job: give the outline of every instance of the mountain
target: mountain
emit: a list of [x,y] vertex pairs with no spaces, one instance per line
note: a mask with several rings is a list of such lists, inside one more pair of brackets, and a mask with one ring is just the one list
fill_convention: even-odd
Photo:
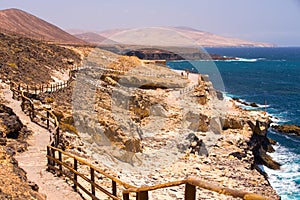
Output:
[[100,44],[104,43],[108,44],[109,43],[113,44],[114,42],[99,34],[92,32],[84,32],[86,33],[74,34],[74,36],[82,40],[92,44]]
[[83,41],[68,33],[64,31],[58,27],[47,22],[39,18],[24,11],[17,9],[7,9],[5,10],[0,10],[0,32],[8,33],[12,33],[35,39],[53,42],[55,43],[74,44],[84,44],[87,43]]
[[210,46],[214,47],[223,46],[235,46],[240,47],[245,46],[252,47],[250,46],[257,47],[270,47],[274,46],[273,44],[258,42],[249,41],[236,38],[226,37],[202,31],[187,27],[170,27],[170,29],[182,34],[185,36],[190,38],[194,40],[198,45],[203,46]]
[[[121,40],[127,41],[127,39],[130,41],[136,42],[135,45],[140,41],[145,42],[148,38],[150,45],[154,36],[156,41],[162,43],[166,40],[168,40],[168,43],[175,44],[179,44],[180,47],[180,42],[185,43],[192,43],[195,45],[206,47],[270,47],[275,46],[272,44],[242,40],[242,39],[226,37],[188,27],[153,27],[155,28],[133,29],[113,29],[107,30],[100,32],[94,32],[94,34],[97,34],[120,43],[116,38],[121,38],[117,35],[125,35]],[[80,38],[88,42],[94,39],[87,36],[87,38]],[[156,43],[152,45],[157,45]]]

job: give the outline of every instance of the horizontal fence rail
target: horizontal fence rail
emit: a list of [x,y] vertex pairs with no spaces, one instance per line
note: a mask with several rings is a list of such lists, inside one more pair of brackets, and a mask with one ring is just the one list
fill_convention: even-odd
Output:
[[166,188],[178,186],[185,184],[184,199],[187,200],[196,200],[196,187],[202,188],[208,190],[222,194],[246,200],[270,200],[270,199],[260,195],[256,194],[228,188],[211,183],[204,181],[194,177],[191,177],[186,179],[177,181],[160,184],[152,186],[144,186],[137,188],[130,188],[123,191],[123,199],[125,200],[129,200],[129,194],[132,193],[136,193],[137,200],[148,200],[149,198],[148,192],[151,191]]
[[[47,146],[47,157],[48,161],[47,165],[49,169],[54,170],[59,174],[63,174],[71,180],[72,180],[74,184],[74,188],[77,192],[77,188],[79,188],[83,191],[89,196],[93,199],[100,199],[96,195],[96,190],[101,192],[105,194],[110,198],[119,200],[117,193],[117,185],[122,186],[125,188],[135,188],[135,187],[124,182],[106,173],[102,170],[94,166],[80,158],[55,147],[51,146]],[[108,191],[95,182],[95,173],[97,173],[111,180],[111,185],[112,191]],[[81,164],[90,168],[90,176],[87,176],[79,172],[78,169]],[[84,181],[90,185],[90,190],[86,189],[78,180],[78,177],[81,177]],[[73,159],[73,163],[71,166],[63,161],[70,158]],[[71,172],[71,176],[69,172]]]

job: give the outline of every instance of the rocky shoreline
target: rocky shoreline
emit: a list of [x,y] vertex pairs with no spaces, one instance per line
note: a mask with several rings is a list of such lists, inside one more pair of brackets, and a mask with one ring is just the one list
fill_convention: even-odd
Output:
[[[60,112],[62,127],[65,131],[61,139],[63,143],[63,149],[88,160],[113,175],[130,184],[138,186],[145,185],[153,185],[185,178],[189,176],[196,176],[206,181],[220,184],[224,186],[256,193],[275,199],[280,198],[269,184],[265,176],[256,165],[263,164],[277,169],[280,165],[272,160],[266,153],[273,151],[271,144],[275,143],[266,137],[266,131],[262,127],[267,127],[270,121],[269,117],[263,111],[246,111],[236,105],[235,101],[221,98],[213,88],[211,82],[203,79],[197,74],[190,74],[189,84],[182,89],[167,89],[159,87],[143,88],[133,90],[122,84],[120,75],[110,74],[100,75],[101,79],[96,80],[90,77],[97,77],[94,72],[82,71],[70,88],[52,95],[41,97],[42,99],[53,98],[52,107]],[[182,187],[150,192],[153,199],[167,199],[182,198]],[[197,198],[204,199],[232,199],[234,198],[199,189],[198,189]],[[74,99],[70,99],[76,90],[81,91],[76,94],[82,103],[74,110]],[[77,82],[81,76],[92,80],[85,84]],[[90,87],[94,88],[92,95],[87,91]],[[130,80],[131,75],[125,75],[125,80]],[[178,79],[182,78],[178,71]],[[156,80],[160,81],[158,75]],[[92,105],[87,104],[92,101]]]

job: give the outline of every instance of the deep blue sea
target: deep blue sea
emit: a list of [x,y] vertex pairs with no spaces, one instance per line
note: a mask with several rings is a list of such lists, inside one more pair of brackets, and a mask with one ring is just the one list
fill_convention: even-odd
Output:
[[[217,89],[222,90],[228,97],[237,97],[247,102],[255,102],[263,106],[259,109],[265,110],[274,117],[274,122],[279,124],[286,123],[300,125],[300,47],[288,48],[209,48],[205,50],[208,52],[230,57],[240,57],[239,61],[183,61],[167,62],[170,67],[176,69],[185,69],[189,68],[191,71],[208,74]],[[300,138],[295,136],[287,136],[269,129],[268,136],[276,140],[279,143],[275,146],[276,152],[269,155],[282,164],[281,170],[272,170],[264,167],[264,170],[268,173],[270,182],[273,187],[281,197],[283,199],[295,199],[300,200]]]

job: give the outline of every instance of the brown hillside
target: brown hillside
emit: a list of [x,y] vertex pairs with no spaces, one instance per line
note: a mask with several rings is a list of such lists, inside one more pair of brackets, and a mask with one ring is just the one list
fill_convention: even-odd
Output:
[[0,32],[9,33],[14,32],[12,33],[20,34],[24,36],[40,40],[49,41],[57,43],[72,44],[84,44],[87,43],[73,36],[54,25],[51,24],[41,19],[21,10],[15,9],[0,10]]
[[96,33],[90,32],[85,32],[87,33],[75,34],[74,36],[84,41],[94,44],[100,44],[104,42],[107,43],[109,42],[107,38],[100,35]]
[[31,84],[35,83],[39,84],[43,83],[44,84],[53,81],[52,77],[54,71],[59,71],[63,72],[70,68],[72,63],[76,64],[80,62],[80,56],[73,51],[53,44],[44,43],[36,40],[31,39],[18,36],[11,36],[0,33],[0,79],[5,80],[11,80],[22,83]]

